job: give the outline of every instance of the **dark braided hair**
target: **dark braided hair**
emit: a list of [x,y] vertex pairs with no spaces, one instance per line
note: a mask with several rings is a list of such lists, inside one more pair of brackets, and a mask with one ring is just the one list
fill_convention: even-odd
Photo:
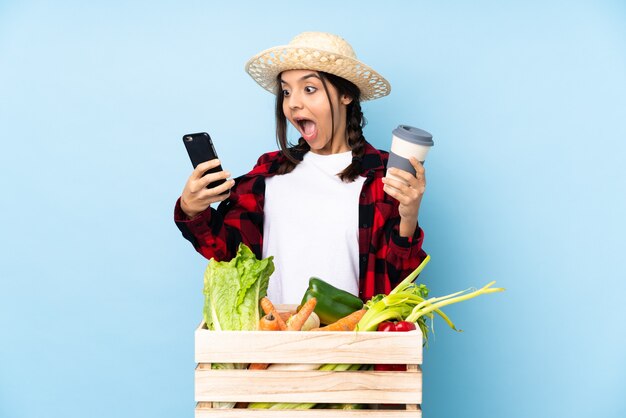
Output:
[[[334,111],[328,88],[327,81],[333,85],[340,96],[345,95],[352,98],[346,109],[346,137],[353,156],[351,164],[338,174],[343,182],[352,182],[360,175],[362,167],[362,160],[365,150],[365,140],[362,130],[366,123],[361,109],[359,88],[351,82],[340,77],[324,72],[318,72],[325,89],[331,109],[332,125],[334,129]],[[275,114],[276,118],[276,134],[278,146],[285,157],[279,166],[276,174],[285,174],[291,172],[311,148],[301,136],[295,146],[287,141],[287,119],[283,111],[283,102],[284,98],[280,84],[280,73],[277,79],[278,89],[277,93]]]

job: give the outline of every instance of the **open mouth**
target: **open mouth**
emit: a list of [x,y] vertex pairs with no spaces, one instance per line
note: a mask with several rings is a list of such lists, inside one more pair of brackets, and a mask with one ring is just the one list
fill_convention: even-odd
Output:
[[317,134],[317,127],[315,122],[309,119],[304,118],[300,118],[295,120],[302,135],[305,140],[309,141],[315,138]]

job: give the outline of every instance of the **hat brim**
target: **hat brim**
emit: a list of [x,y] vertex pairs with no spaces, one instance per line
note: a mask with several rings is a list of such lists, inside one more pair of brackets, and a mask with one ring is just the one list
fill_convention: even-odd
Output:
[[273,94],[277,93],[277,77],[281,72],[289,70],[304,69],[327,72],[352,82],[361,90],[361,101],[373,100],[388,95],[392,89],[389,82],[372,68],[358,60],[347,56],[313,48],[286,46],[280,46],[271,48],[261,52],[250,59],[245,66],[246,71],[259,85]]

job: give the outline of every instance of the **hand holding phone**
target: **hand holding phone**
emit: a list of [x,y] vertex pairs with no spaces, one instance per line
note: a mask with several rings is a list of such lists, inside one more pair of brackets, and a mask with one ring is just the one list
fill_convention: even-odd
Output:
[[[188,134],[183,136],[183,140],[194,169],[200,164],[212,160],[217,159],[217,155],[212,141],[208,133],[202,132],[203,133]],[[223,171],[221,164],[216,167],[212,168],[204,173],[203,176],[204,176],[210,173],[217,173]],[[224,183],[225,179],[221,179],[207,185],[207,188],[214,188]]]
[[180,200],[181,208],[190,219],[204,211],[213,203],[225,200],[229,195],[229,190],[234,184],[234,180],[226,180],[231,175],[222,169],[210,137],[207,133],[201,133],[183,135],[183,141],[192,163],[194,169],[185,186]]

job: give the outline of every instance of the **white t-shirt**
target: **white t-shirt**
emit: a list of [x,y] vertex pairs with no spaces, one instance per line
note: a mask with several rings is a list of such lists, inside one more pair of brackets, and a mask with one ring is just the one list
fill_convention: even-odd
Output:
[[351,163],[352,155],[350,151],[338,154],[324,155],[307,152],[302,161],[291,173],[266,178],[262,258],[274,255],[275,271],[269,279],[268,296],[274,303],[299,304],[306,290],[310,276],[318,277],[334,286],[358,295],[359,262],[358,227],[359,197],[365,178],[360,175],[354,182],[344,183],[337,175]]

